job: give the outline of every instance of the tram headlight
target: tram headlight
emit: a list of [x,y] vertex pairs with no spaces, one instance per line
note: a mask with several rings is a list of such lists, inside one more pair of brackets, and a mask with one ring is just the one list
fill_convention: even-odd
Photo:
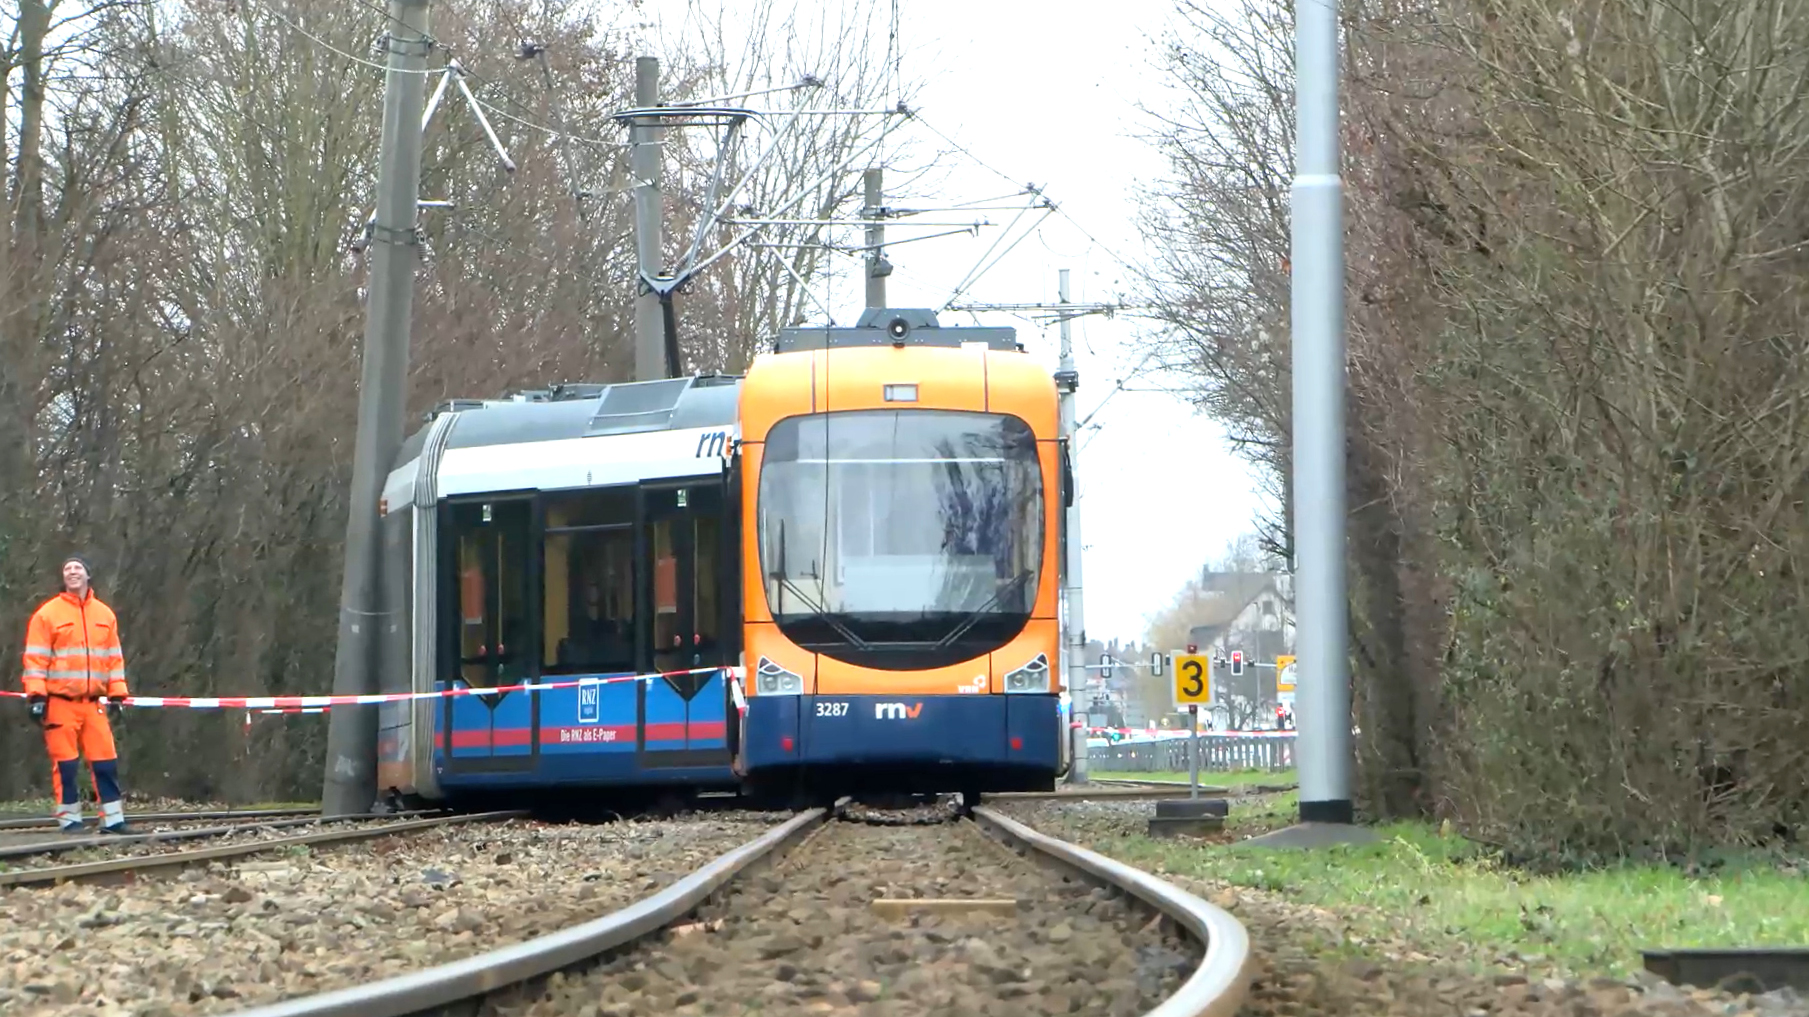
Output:
[[1026,665],[1007,673],[1004,677],[1004,689],[1006,693],[1018,693],[1047,692],[1049,688],[1049,665],[1046,655],[1040,653]]
[[786,669],[762,655],[759,659],[755,672],[757,692],[763,695],[800,695],[803,691],[803,681],[802,676]]

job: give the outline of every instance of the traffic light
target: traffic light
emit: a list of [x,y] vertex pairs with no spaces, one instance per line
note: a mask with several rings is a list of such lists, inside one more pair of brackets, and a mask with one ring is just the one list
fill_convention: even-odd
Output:
[[1240,676],[1243,672],[1243,655],[1241,651],[1233,651],[1231,655],[1231,673],[1235,676]]

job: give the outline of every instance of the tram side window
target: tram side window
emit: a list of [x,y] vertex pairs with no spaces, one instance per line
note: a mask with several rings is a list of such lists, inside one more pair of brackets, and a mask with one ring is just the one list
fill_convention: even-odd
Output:
[[679,615],[677,558],[675,520],[662,518],[651,525],[651,538],[654,566],[654,621],[653,630],[655,666],[661,670],[676,669],[679,665],[674,655],[680,653],[683,643],[678,623]]
[[527,629],[525,544],[529,513],[525,502],[490,504],[465,504],[454,508],[453,523],[457,536],[459,676],[471,686],[482,687],[526,678],[533,640]]
[[634,671],[634,505],[632,488],[597,490],[548,498],[544,552],[544,672],[551,674],[584,674]]
[[720,527],[718,520],[706,516],[694,518],[695,548],[694,564],[695,618],[695,652],[711,656],[720,650],[720,621],[722,608],[720,584],[722,563],[719,551]]

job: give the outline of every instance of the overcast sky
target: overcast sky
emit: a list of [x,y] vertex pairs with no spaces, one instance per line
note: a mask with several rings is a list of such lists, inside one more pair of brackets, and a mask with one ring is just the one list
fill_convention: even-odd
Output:
[[[963,303],[1055,302],[1059,269],[1071,269],[1073,300],[1109,303],[1130,292],[1123,263],[1141,261],[1133,184],[1155,180],[1165,170],[1157,152],[1139,137],[1152,122],[1136,105],[1160,102],[1161,85],[1152,45],[1170,16],[1172,0],[1116,0],[1106,3],[1011,0],[898,0],[903,75],[928,79],[917,105],[924,119],[992,169],[955,154],[941,199],[951,203],[995,196],[1025,182],[1034,182],[1073,219],[1053,215],[962,297]],[[1122,391],[1092,419],[1101,426],[1084,440],[1078,462],[1085,547],[1086,632],[1091,639],[1141,638],[1145,616],[1163,607],[1183,582],[1252,523],[1265,504],[1254,473],[1230,452],[1222,430],[1169,393]],[[889,304],[939,307],[1000,233],[994,230],[890,248]],[[1142,356],[1135,344],[1141,322],[1095,317],[1074,323],[1074,341],[1081,378],[1077,417],[1087,419]],[[1058,331],[995,313],[981,323],[1015,325],[1031,354],[1055,367]],[[839,320],[850,321],[860,313],[858,288],[835,286],[833,307]],[[682,17],[684,0],[654,0],[647,5],[654,18]],[[907,128],[931,145],[948,147],[919,126]],[[945,324],[972,324],[970,315],[943,314]],[[1004,224],[1012,213],[990,212],[992,222]]]

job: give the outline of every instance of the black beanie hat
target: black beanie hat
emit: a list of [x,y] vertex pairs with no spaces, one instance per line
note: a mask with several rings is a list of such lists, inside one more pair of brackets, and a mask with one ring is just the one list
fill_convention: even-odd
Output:
[[82,564],[88,575],[88,578],[91,584],[95,577],[95,571],[88,558],[79,553],[66,555],[61,559],[57,568],[60,583],[62,568],[72,561]]

